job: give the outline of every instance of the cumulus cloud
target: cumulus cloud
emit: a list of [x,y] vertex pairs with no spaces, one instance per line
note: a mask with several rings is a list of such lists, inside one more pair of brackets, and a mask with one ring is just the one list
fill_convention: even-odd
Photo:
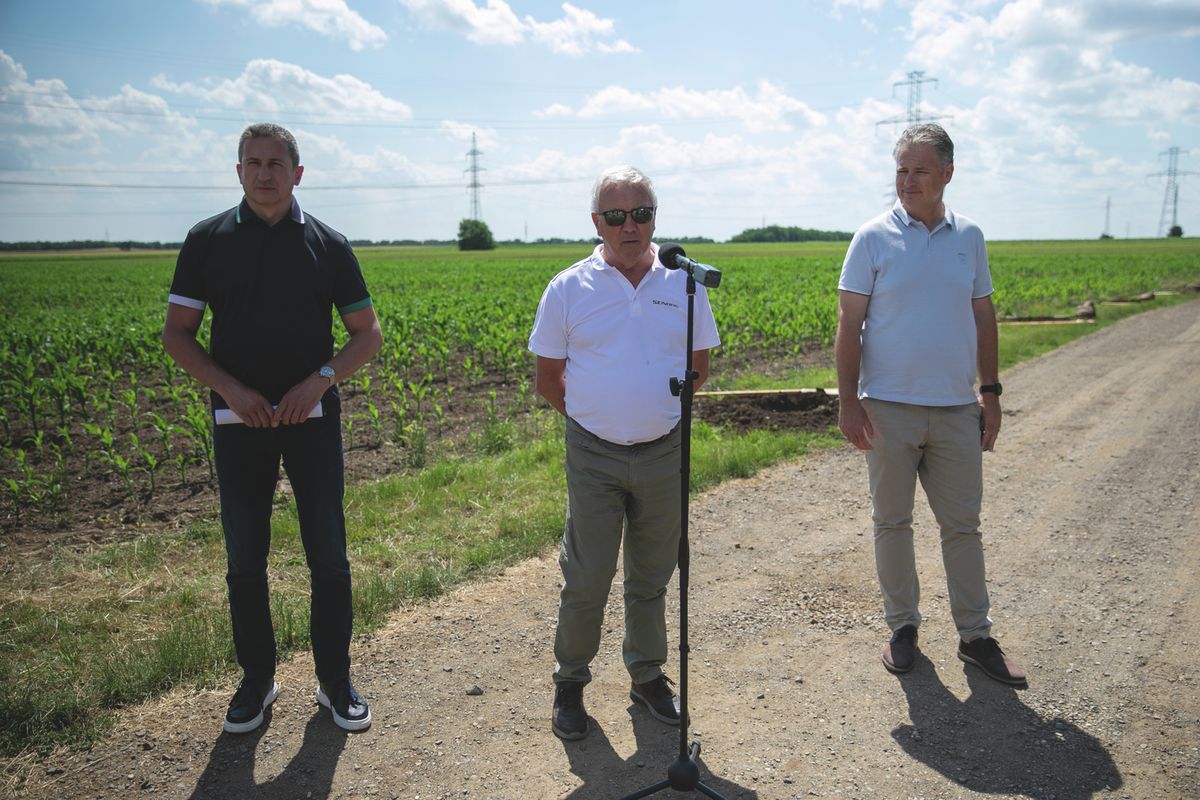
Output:
[[615,24],[612,19],[602,18],[588,10],[579,8],[567,2],[562,3],[563,16],[557,20],[541,21],[527,15],[521,20],[505,0],[488,0],[482,5],[476,5],[475,0],[399,0],[426,28],[455,31],[478,45],[517,45],[528,41],[548,46],[553,52],[575,56],[593,52],[605,54],[638,52],[636,48],[625,40],[615,38]]
[[208,5],[215,7],[228,6],[247,9],[256,22],[272,27],[281,27],[295,24],[331,38],[345,41],[353,50],[358,51],[368,46],[377,47],[385,43],[388,37],[381,28],[369,22],[347,6],[345,0],[200,0]]
[[30,80],[25,68],[0,49],[0,101],[0,141],[9,158],[25,165],[35,164],[45,156],[67,154],[86,154],[97,156],[105,154],[104,137],[111,135],[127,138],[142,137],[149,141],[175,137],[182,140],[195,133],[194,120],[171,110],[163,98],[125,84],[116,95],[80,99],[73,96],[64,82],[57,79]]
[[498,132],[493,128],[484,128],[468,123],[451,120],[443,120],[440,125],[440,130],[448,136],[451,140],[469,145],[474,135],[477,147],[488,149],[493,149],[497,147],[499,142]]
[[668,87],[645,93],[632,91],[620,86],[608,86],[587,98],[575,110],[558,102],[542,110],[540,116],[547,118],[574,116],[583,120],[621,114],[646,114],[669,119],[738,119],[752,131],[792,130],[792,118],[800,117],[807,127],[825,125],[826,118],[802,101],[792,97],[765,79],[751,92],[740,86],[731,89],[697,90],[680,87]]
[[1057,3],[1046,0],[1011,0],[989,17],[951,0],[924,0],[913,7],[909,35],[913,43],[908,55],[909,62],[935,73],[942,64],[962,65],[953,78],[990,95],[1007,99],[1033,115],[1048,113],[1084,125],[1101,122],[1140,122],[1146,124],[1164,120],[1200,119],[1200,84],[1189,80],[1156,76],[1150,69],[1118,59],[1113,46],[1126,39],[1144,35],[1200,37],[1200,6],[1176,2],[1124,3]]
[[410,119],[413,113],[408,105],[385,95],[366,82],[347,74],[324,76],[292,64],[271,59],[257,59],[249,62],[241,75],[236,78],[204,83],[174,82],[159,74],[150,81],[154,87],[166,91],[199,98],[218,107],[228,109],[243,109],[260,117],[275,115],[285,111],[290,114],[303,113],[320,114],[322,118],[342,118],[346,121],[358,121]]

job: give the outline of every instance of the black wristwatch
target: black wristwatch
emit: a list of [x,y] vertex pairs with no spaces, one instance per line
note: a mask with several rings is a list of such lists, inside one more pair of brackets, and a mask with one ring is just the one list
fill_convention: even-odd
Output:
[[979,386],[979,393],[994,393],[998,398],[1002,393],[1002,387],[1001,383],[997,381],[996,383]]

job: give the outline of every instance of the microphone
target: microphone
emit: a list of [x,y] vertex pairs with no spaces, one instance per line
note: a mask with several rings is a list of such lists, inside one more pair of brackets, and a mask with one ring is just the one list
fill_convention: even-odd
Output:
[[686,257],[683,247],[677,243],[665,243],[659,247],[658,255],[660,263],[668,269],[682,269],[698,283],[708,288],[715,288],[719,285],[721,278],[721,272],[712,266],[700,263]]

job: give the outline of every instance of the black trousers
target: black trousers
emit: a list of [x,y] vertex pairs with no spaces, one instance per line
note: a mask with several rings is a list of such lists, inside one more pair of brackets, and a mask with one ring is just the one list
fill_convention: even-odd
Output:
[[281,460],[292,487],[298,511],[300,533],[311,578],[311,638],[317,677],[326,686],[349,674],[349,645],[352,629],[351,580],[347,556],[343,505],[344,485],[343,458],[339,415],[333,414],[294,425],[255,429],[239,424],[214,426],[214,447],[227,559],[227,579],[234,642],[238,663],[249,677],[264,682],[273,677],[276,663],[276,645],[270,611],[267,571],[271,535],[270,520]]

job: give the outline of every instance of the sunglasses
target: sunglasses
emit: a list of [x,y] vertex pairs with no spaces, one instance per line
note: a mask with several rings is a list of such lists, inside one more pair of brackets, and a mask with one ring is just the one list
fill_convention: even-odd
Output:
[[639,207],[627,212],[624,210],[616,209],[600,212],[607,225],[614,227],[620,226],[624,224],[627,214],[632,217],[633,221],[638,224],[646,224],[653,218],[655,207]]

